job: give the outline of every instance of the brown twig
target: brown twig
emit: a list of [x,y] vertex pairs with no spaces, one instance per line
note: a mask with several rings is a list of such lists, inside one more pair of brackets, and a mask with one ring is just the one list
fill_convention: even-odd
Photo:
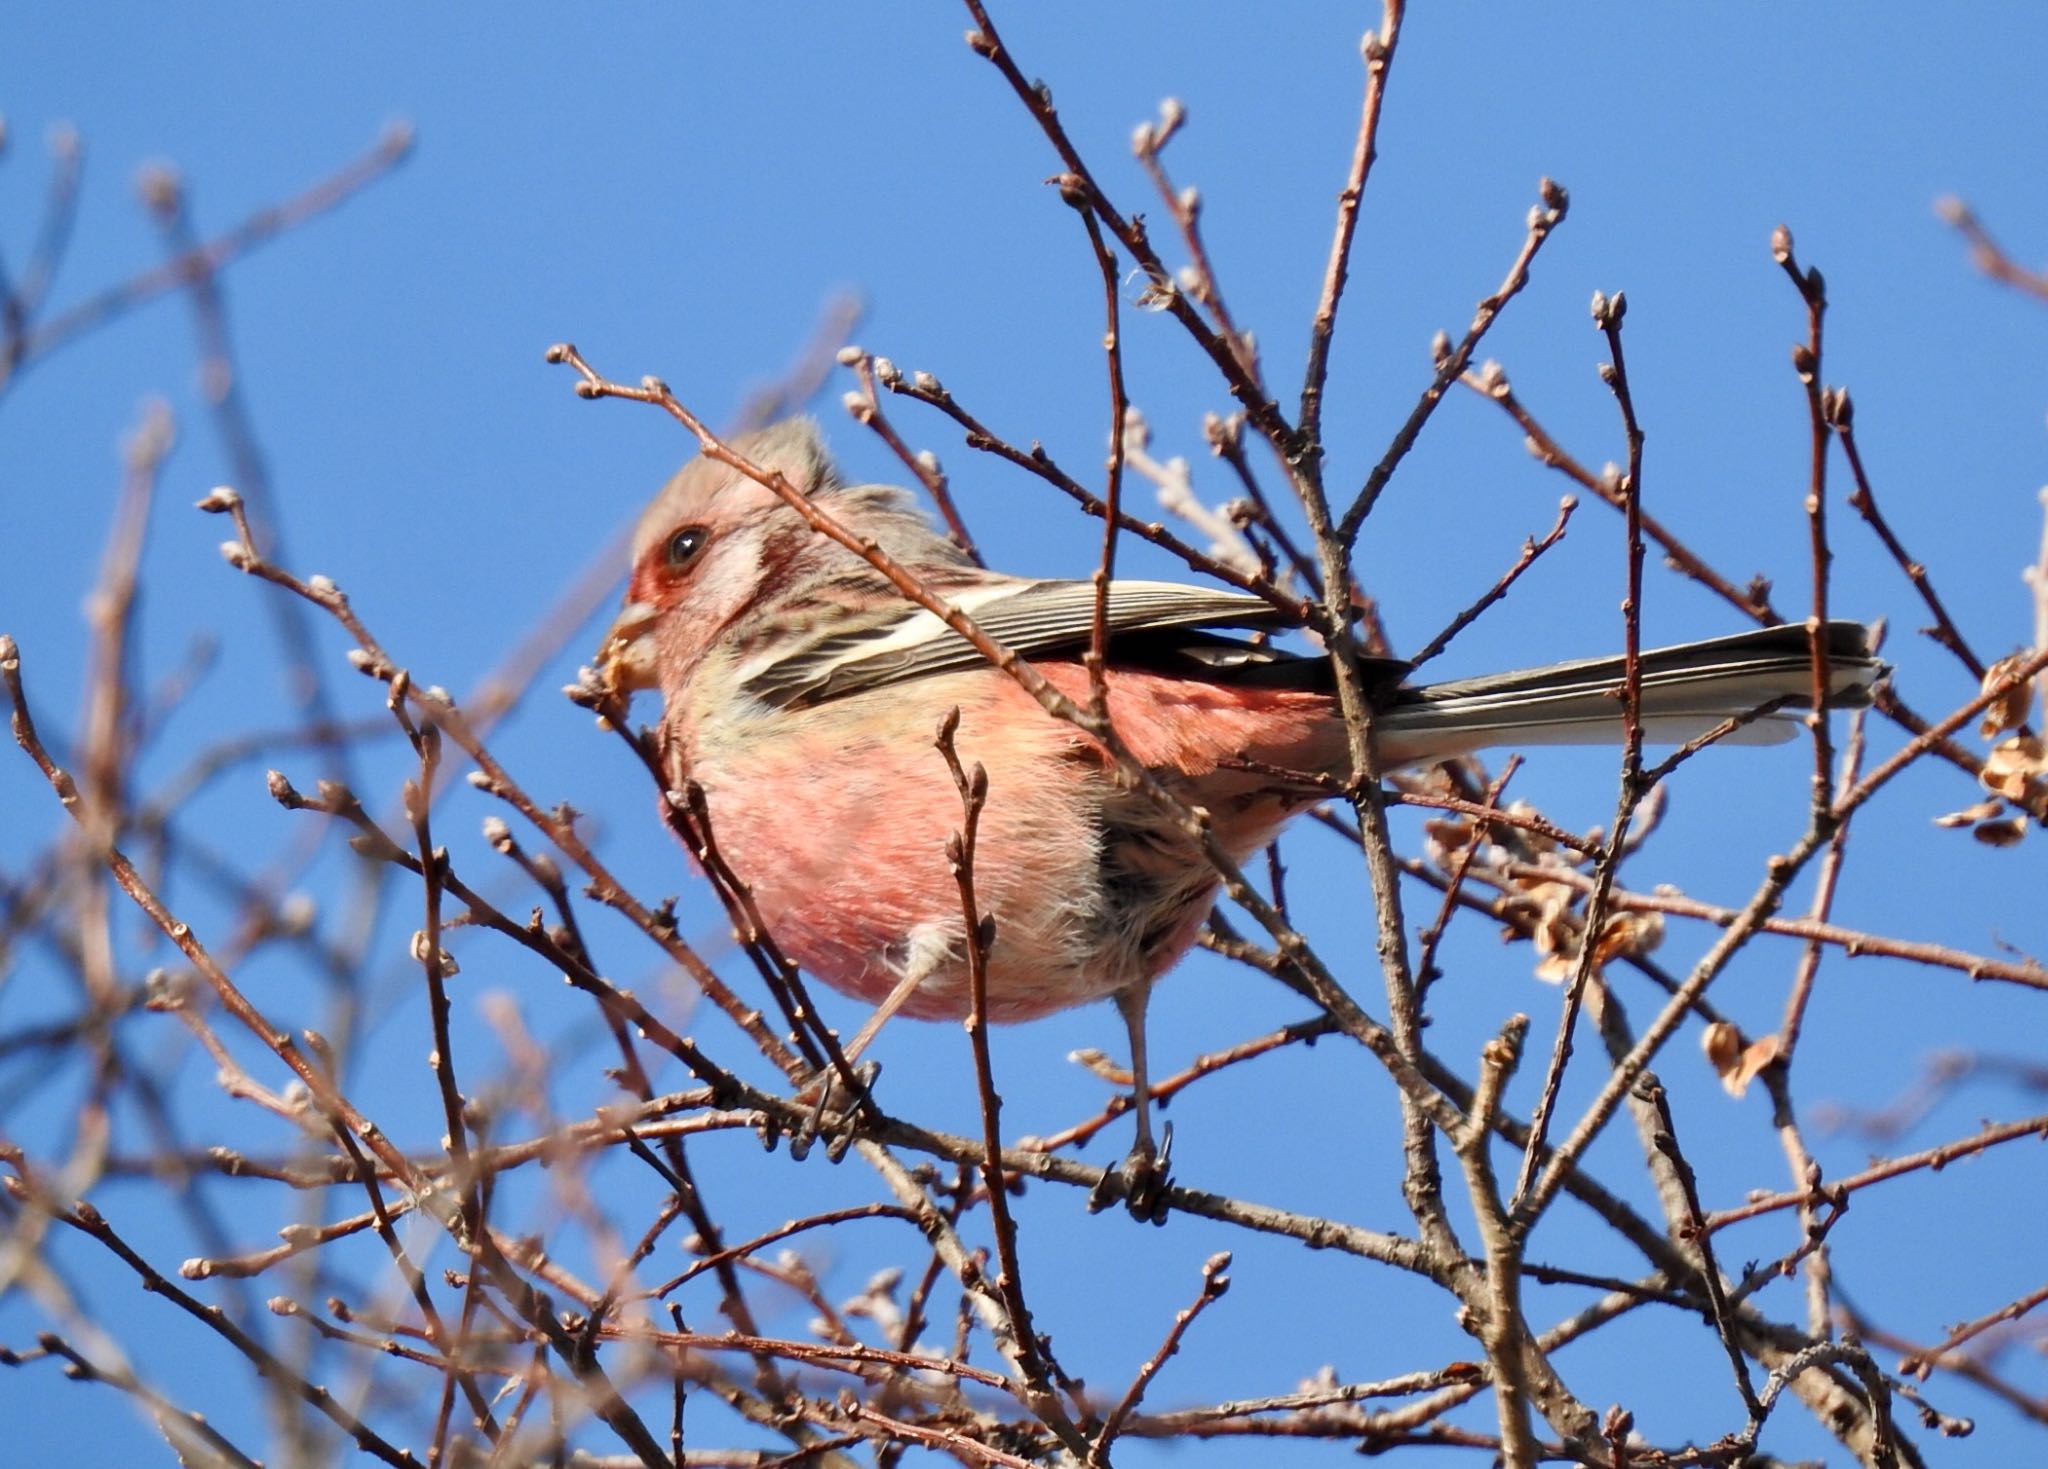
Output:
[[1311,324],[1309,349],[1298,413],[1298,431],[1305,452],[1319,455],[1323,395],[1327,380],[1329,352],[1348,275],[1350,255],[1366,184],[1377,155],[1377,139],[1386,86],[1405,11],[1405,0],[1384,0],[1379,31],[1365,34],[1360,48],[1366,70],[1366,84],[1349,169],[1338,198],[1337,215],[1320,293]]
[[[2027,1139],[2048,1140],[2048,1114],[2005,1124],[1990,1125],[1965,1138],[1879,1163],[1829,1182],[1823,1190],[1827,1199],[1839,1200],[1872,1185],[1924,1169],[1941,1169],[1953,1162],[1976,1155],[2007,1142]],[[1775,1211],[1803,1206],[1812,1196],[1810,1189],[1768,1194],[1741,1205],[1707,1214],[1703,1226],[1709,1232]]]
[[962,829],[948,840],[947,857],[960,893],[970,991],[970,1012],[966,1023],[973,1056],[983,1132],[983,1173],[999,1267],[994,1286],[1003,1299],[1016,1343],[1027,1404],[1071,1451],[1088,1453],[1088,1442],[1061,1402],[1053,1382],[1058,1370],[1036,1330],[1026,1301],[1017,1248],[1016,1224],[1008,1205],[1008,1182],[1003,1169],[1000,1129],[1001,1098],[996,1090],[987,1034],[988,1022],[987,966],[989,949],[999,938],[993,919],[981,915],[975,889],[976,838],[988,791],[988,775],[978,762],[970,772],[962,766],[955,743],[960,713],[956,708],[943,719],[934,739],[963,802]]
[[1499,774],[1488,786],[1485,800],[1473,813],[1469,836],[1454,860],[1437,914],[1421,937],[1415,967],[1419,1001],[1438,974],[1435,961],[1439,946],[1456,909],[1472,864],[1489,839],[1501,795],[1520,764],[1520,757],[1510,757]]
[[359,1449],[388,1464],[409,1469],[424,1469],[410,1452],[388,1441],[337,1401],[330,1391],[299,1376],[252,1336],[213,1308],[206,1306],[153,1268],[114,1228],[101,1211],[86,1201],[66,1208],[38,1190],[27,1175],[18,1170],[4,1181],[9,1193],[100,1244],[128,1267],[148,1293],[162,1297],[221,1337],[267,1379],[280,1382],[302,1400],[329,1418]]
[[1214,316],[1218,332],[1233,351],[1247,375],[1255,382],[1262,380],[1255,344],[1236,324],[1226,304],[1200,229],[1201,197],[1196,188],[1175,189],[1161,161],[1164,148],[1185,122],[1185,108],[1177,99],[1169,98],[1162,104],[1160,124],[1140,124],[1133,136],[1133,153],[1151,180],[1180,230],[1191,262],[1182,274],[1191,296]]
[[1992,1311],[1951,1329],[1943,1341],[1926,1352],[1913,1354],[1900,1363],[1899,1372],[1923,1377],[1933,1360],[1947,1355],[1996,1326],[2017,1320],[2048,1301],[2048,1285],[2043,1285]]
[[76,130],[67,124],[53,130],[49,144],[52,165],[36,237],[25,269],[17,277],[0,265],[0,392],[4,389],[25,354],[27,334],[46,297],[65,256],[76,219],[83,162],[83,144]]
[[[991,454],[1038,477],[1075,501],[1085,513],[1101,519],[1109,514],[1104,502],[1062,469],[1038,443],[1025,450],[996,434],[962,406],[930,373],[913,373],[907,378],[882,381],[892,391],[938,409],[962,429],[969,447]],[[1142,521],[1119,510],[1113,522],[1125,532],[1171,553],[1199,572],[1265,599],[1288,617],[1320,629],[1316,606],[1274,584],[1268,577],[1251,574],[1219,558],[1204,553],[1166,530],[1161,523]]]
[[391,171],[409,155],[414,137],[409,123],[391,125],[367,153],[292,198],[256,211],[240,224],[162,264],[100,292],[27,332],[13,366],[32,362],[142,304],[185,286],[198,275],[216,273],[233,261],[303,223],[334,208]]
[[1621,707],[1624,741],[1616,812],[1608,845],[1595,865],[1576,965],[1563,994],[1558,1026],[1508,1210],[1524,1235],[1537,1215],[1528,1208],[1551,1117],[1573,1049],[1573,1034],[1586,991],[1603,959],[1601,950],[1615,878],[1636,812],[1650,789],[1642,764],[1641,665],[1642,568],[1644,552],[1641,481],[1644,436],[1635,412],[1621,339],[1627,299],[1620,291],[1610,297],[1596,290],[1591,303],[1592,318],[1607,342],[1609,357],[1600,374],[1613,393],[1622,422],[1628,462],[1620,483],[1626,530],[1623,614],[1624,645]]
[[1231,1256],[1227,1251],[1210,1256],[1202,1268],[1202,1284],[1196,1299],[1177,1314],[1161,1345],[1140,1368],[1123,1395],[1103,1421],[1086,1462],[1104,1469],[1108,1466],[1110,1447],[1140,1403],[1147,1388],[1165,1364],[1179,1349],[1181,1341],[1203,1311],[1226,1293],[1231,1279],[1225,1272],[1230,1268]]
[[935,454],[913,452],[881,409],[877,379],[893,386],[900,381],[900,370],[887,358],[875,358],[856,346],[841,348],[837,360],[852,367],[862,382],[862,393],[847,393],[844,405],[856,421],[876,433],[918,479],[939,510],[953,540],[977,567],[986,564],[952,497],[948,481]]
[[[1463,375],[1463,384],[1498,404],[1524,433],[1528,450],[1544,464],[1558,470],[1593,495],[1619,511],[1627,508],[1617,475],[1596,475],[1563,449],[1513,392],[1507,377],[1495,362]],[[1769,602],[1769,583],[1760,576],[1753,578],[1747,589],[1740,589],[1699,557],[1652,513],[1641,511],[1643,534],[1657,545],[1671,568],[1715,593],[1732,606],[1763,625],[1775,625],[1783,620]]]
[[[215,992],[223,1006],[282,1061],[305,1086],[320,1110],[363,1140],[394,1175],[416,1184],[416,1173],[409,1161],[337,1087],[324,1068],[313,1063],[294,1038],[274,1025],[237,987],[187,925],[167,909],[121,850],[109,843],[99,855],[120,886],[184,955]],[[12,727],[16,741],[40,769],[67,811],[84,826],[88,818],[73,778],[52,759],[37,734],[22,685],[19,651],[12,637],[0,633],[0,677],[12,702]]]
[[1503,599],[1514,584],[1542,554],[1555,545],[1565,534],[1567,524],[1578,503],[1575,497],[1567,495],[1560,498],[1558,516],[1552,527],[1541,539],[1527,538],[1517,559],[1489,590],[1458,613],[1448,625],[1406,661],[1417,668],[1438,656],[1454,638],[1489,608]]
[[1107,197],[1060,122],[1048,89],[1028,81],[997,31],[982,0],[964,0],[975,27],[965,37],[971,50],[993,64],[1058,154],[1072,188],[1101,223],[1134,260],[1150,284],[1154,301],[1178,321],[1209,359],[1262,434],[1282,454],[1289,450],[1292,432],[1275,402],[1239,359],[1232,340],[1211,328],[1180,290],[1149,240],[1141,217],[1121,214]]
[[1055,181],[1065,201],[1075,210],[1084,225],[1101,279],[1105,325],[1102,338],[1109,399],[1109,441],[1104,492],[1102,549],[1093,575],[1094,605],[1090,642],[1083,661],[1088,673],[1092,714],[1106,725],[1109,719],[1107,671],[1109,598],[1116,558],[1130,410],[1124,378],[1119,287],[1116,261],[1093,214],[1085,185],[1069,175]]
[[1479,302],[1471,323],[1455,348],[1441,335],[1436,346],[1436,373],[1338,524],[1339,534],[1347,545],[1354,543],[1359,531],[1392,476],[1451,385],[1462,377],[1479,345],[1508,302],[1526,286],[1533,261],[1545,241],[1566,216],[1570,200],[1565,188],[1546,177],[1538,183],[1540,202],[1529,210],[1525,240],[1500,287]]
[[[454,701],[441,690],[423,690],[408,682],[407,697],[477,764],[470,783],[507,801],[592,879],[592,896],[625,914],[689,973],[705,995],[724,1011],[777,1066],[794,1075],[801,1063],[763,1025],[759,1013],[742,1004],[699,957],[676,936],[673,929],[617,882],[575,830],[575,810],[566,806],[544,812],[491,754]],[[223,544],[223,554],[232,566],[302,597],[331,614],[357,641],[350,660],[362,673],[388,683],[402,671],[354,611],[346,595],[327,577],[304,579],[264,558],[253,543],[238,495],[223,486],[200,502],[200,508],[233,516],[240,538]]]
[[[1920,943],[1815,920],[1772,916],[1758,924],[1759,931],[1821,943],[1842,949],[1847,957],[1888,957],[1960,971],[1972,980],[1998,980],[2048,990],[2048,968],[2031,959],[2003,960],[1929,943]],[[1610,902],[1619,912],[1652,912],[1700,920],[1725,929],[1740,921],[1741,910],[1692,899],[1677,891],[1638,892],[1616,887]],[[1575,871],[1511,860],[1501,868],[1501,876],[1520,881],[1555,881],[1589,891],[1592,879]]]
[[1988,233],[1973,210],[1963,200],[1947,195],[1936,202],[1936,213],[1959,232],[1969,246],[1971,263],[1987,277],[2044,301],[2048,301],[2048,273],[2029,269],[2018,264]]
[[[1198,1057],[1183,1071],[1153,1082],[1149,1092],[1152,1102],[1162,1108],[1182,1091],[1207,1076],[1291,1044],[1308,1044],[1336,1030],[1335,1022],[1325,1015],[1313,1019],[1296,1022],[1273,1032]],[[1127,1094],[1115,1094],[1098,1115],[1045,1137],[1019,1138],[1015,1146],[1024,1151],[1051,1152],[1083,1145],[1132,1108],[1133,1102]],[[1248,944],[1243,951],[1233,951],[1229,940],[1212,935],[1204,940],[1204,946],[1251,963]]]
[[1681,1187],[1684,1206],[1684,1224],[1689,1240],[1700,1256],[1699,1278],[1707,1297],[1712,1321],[1730,1365],[1739,1394],[1753,1419],[1762,1417],[1762,1409],[1749,1376],[1746,1360],[1734,1334],[1733,1308],[1712,1249],[1711,1232],[1706,1229],[1694,1171],[1680,1149],[1668,1095],[1661,1084],[1647,1079],[1643,1092],[1658,1125],[1652,1143],[1669,1162]]
[[179,1409],[166,1395],[141,1380],[119,1359],[102,1364],[54,1332],[39,1333],[37,1353],[4,1352],[5,1366],[20,1367],[39,1355],[57,1358],[67,1363],[66,1375],[80,1382],[104,1382],[135,1399],[182,1462],[228,1465],[233,1469],[261,1469],[259,1462],[249,1457],[199,1412]]
[[1807,309],[1807,342],[1794,346],[1791,363],[1805,393],[1809,419],[1809,482],[1805,505],[1809,531],[1812,590],[1808,629],[1811,654],[1810,712],[1807,717],[1813,744],[1812,810],[1816,824],[1827,824],[1831,797],[1833,751],[1827,713],[1831,682],[1828,652],[1829,584],[1833,555],[1828,539],[1826,516],[1827,449],[1830,437],[1830,395],[1821,382],[1824,320],[1827,304],[1824,280],[1818,268],[1801,269],[1795,257],[1791,232],[1782,224],[1772,232],[1771,253],[1797,289]]
[[1878,507],[1854,432],[1853,403],[1846,389],[1836,388],[1826,404],[1828,421],[1842,449],[1856,487],[1846,502],[1868,523],[1936,620],[1924,633],[1952,653],[1980,681],[1987,668],[1956,626],[1937,592],[1923,563],[1911,557]]

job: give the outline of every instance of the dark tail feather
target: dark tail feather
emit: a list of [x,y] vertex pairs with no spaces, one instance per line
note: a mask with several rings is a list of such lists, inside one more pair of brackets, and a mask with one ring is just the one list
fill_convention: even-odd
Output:
[[[1624,658],[1608,657],[1395,690],[1376,722],[1384,752],[1396,763],[1445,758],[1488,746],[1551,743],[1620,743],[1625,737],[1622,700]],[[1805,626],[1786,625],[1645,652],[1641,654],[1641,723],[1648,741],[1675,744],[1697,737],[1727,719],[1776,706],[1727,738],[1738,743],[1772,743],[1791,737],[1812,701],[1811,648]],[[1851,622],[1831,622],[1826,628],[1830,707],[1864,707],[1885,667],[1873,654],[1870,628]]]

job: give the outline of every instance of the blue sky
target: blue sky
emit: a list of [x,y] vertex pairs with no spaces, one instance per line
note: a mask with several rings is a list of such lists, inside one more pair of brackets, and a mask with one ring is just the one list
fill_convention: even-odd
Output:
[[[835,293],[860,295],[862,344],[937,376],[990,425],[1088,471],[1105,443],[1094,266],[1070,213],[1041,182],[1057,163],[947,7],[652,6],[497,10],[79,5],[15,10],[0,24],[0,247],[19,265],[40,204],[45,130],[68,120],[88,150],[83,206],[52,304],[60,308],[161,258],[129,183],[144,163],[174,163],[209,234],[337,166],[400,117],[417,127],[416,154],[370,193],[235,266],[226,285],[242,381],[299,569],[330,574],[422,680],[471,688],[686,452],[683,436],[652,410],[578,401],[542,348],[569,338],[615,378],[657,374],[715,422],[783,370]],[[1786,360],[1803,314],[1767,249],[1781,221],[1831,289],[1826,379],[1854,390],[1860,439],[1888,514],[1987,657],[2024,642],[2047,447],[2048,312],[1975,275],[1933,200],[1963,195],[2022,259],[2048,258],[2048,94],[2037,84],[2048,16],[2031,8],[1584,6],[1418,8],[1401,41],[1325,418],[1333,484],[1356,485],[1427,380],[1431,333],[1461,328],[1511,260],[1541,175],[1571,188],[1572,212],[1486,346],[1552,432],[1593,464],[1623,454],[1585,305],[1593,289],[1627,290],[1630,373],[1647,434],[1645,501],[1717,566],[1774,578],[1783,607],[1804,606],[1805,407]],[[1235,316],[1254,328],[1275,382],[1295,381],[1357,111],[1364,9],[1010,4],[996,18],[1118,200],[1164,221],[1127,151],[1131,128],[1174,94],[1191,116],[1167,163],[1204,194],[1206,235]],[[143,767],[161,781],[217,733],[285,719],[261,589],[218,562],[222,524],[183,507],[229,473],[195,381],[189,311],[169,298],[28,369],[0,400],[0,627],[20,640],[32,695],[60,735],[79,703],[83,619],[118,478],[117,442],[150,396],[167,399],[180,425],[145,557],[141,669],[161,678],[210,630],[220,659]],[[1353,1049],[1326,1041],[1176,1105],[1180,1167],[1189,1183],[1390,1228],[1403,1224],[1390,1090]],[[1490,404],[1452,394],[1362,538],[1359,568],[1403,647],[1422,643],[1548,525],[1562,489]],[[1237,1294],[1157,1386],[1158,1403],[1287,1388],[1325,1363],[1366,1378],[1464,1351],[1443,1300],[1381,1270],[1256,1243],[1240,1252]],[[1836,1239],[1843,1288],[1901,1333],[1925,1339],[2038,1283],[2039,1159],[2012,1152],[1868,1195]],[[2048,950],[2037,840],[1995,853],[1927,821],[1977,798],[1958,775],[1923,770],[1870,811],[1840,894],[1839,920],[1978,950]],[[1803,1105],[1883,1106],[1937,1049],[2024,1050],[2041,1023],[2032,994],[1838,954],[1825,963],[1798,1092]],[[1201,1259],[1242,1239],[1183,1218],[1158,1237],[1038,1190],[1024,1207],[1037,1310],[1092,1382],[1122,1382],[1192,1291]],[[1737,905],[1799,827],[1808,755],[1796,745],[1693,770],[1635,880]],[[589,812],[610,860],[649,893],[688,883],[634,770],[553,692],[593,641],[579,632],[497,746],[533,789]],[[1622,543],[1613,515],[1589,503],[1561,548],[1438,664],[1445,677],[1617,647]],[[1706,1335],[1640,1320],[1561,1360],[1588,1402],[1625,1399],[1667,1438],[1731,1427],[1737,1407]],[[941,453],[984,548],[1012,570],[1082,574],[1098,532],[928,418],[896,412],[906,436]],[[1711,1207],[1784,1178],[1762,1099],[1723,1100],[1686,1036],[1663,1063]],[[1230,493],[1199,436],[1223,392],[1169,319],[1131,312],[1126,333],[1133,397],[1212,502]],[[1924,620],[1895,569],[1838,500],[1836,611],[1889,619],[1902,689],[1929,713],[1967,698],[1971,681],[1912,630]],[[1009,1126],[1051,1132],[1101,1101],[1066,1052],[1122,1040],[1105,1006],[999,1036]],[[0,1419],[81,1463],[164,1452],[114,1395],[40,1372],[0,1372]],[[1298,1017],[1292,997],[1197,957],[1158,996],[1155,1047],[1165,1066]],[[1453,945],[1434,1038],[1464,1058],[1514,1009],[1555,1013],[1527,958],[1474,928]],[[366,1090],[396,1116],[429,1095],[423,1010],[403,954],[410,916],[389,920]],[[1360,994],[1377,994],[1356,857],[1307,835],[1292,855],[1302,921]],[[905,1026],[883,1041],[893,1106],[972,1131],[966,1047],[954,1028]],[[775,1222],[867,1183],[761,1158],[746,1139],[704,1163],[739,1215]],[[516,995],[561,1042],[556,1103],[571,1113],[604,1096],[599,1060],[541,976],[477,943],[464,971]],[[1963,1090],[1903,1139],[1818,1138],[1831,1175],[2039,1105],[1989,1081]],[[1571,827],[1610,819],[1612,757],[1568,751],[1534,759],[1516,787]],[[0,759],[0,872],[12,877],[62,819],[25,760]],[[262,1441],[247,1405],[209,1395],[210,1349],[170,1326],[142,1364],[177,1397]],[[245,768],[200,807],[258,865],[298,836]],[[1653,563],[1644,624],[1658,642],[1736,631],[1734,613]],[[1795,951],[1758,947],[1716,987],[1717,1000],[1757,1031],[1775,1021]],[[2023,1430],[1989,1399],[1937,1379],[1936,1402],[1981,1421],[1940,1463],[2012,1463]],[[65,1006],[46,953],[0,956],[0,1033]],[[60,1150],[76,1085],[59,1077],[23,1096],[0,1130]],[[60,1256],[110,1320],[158,1311],[75,1239]],[[199,1134],[262,1136],[189,1056],[179,1076]],[[853,475],[892,478],[890,456],[840,413],[836,377],[814,405]],[[621,980],[685,1001],[621,931],[604,940]],[[459,862],[486,866],[467,792],[443,817]],[[1561,1210],[1533,1249],[1579,1259],[1586,1219]],[[24,1346],[42,1320],[17,1294],[0,1300],[0,1343]],[[1791,1457],[1828,1451],[1789,1411],[1764,1446]],[[365,759],[365,790],[388,802],[404,765],[389,746]],[[1766,1258],[1792,1245],[1783,1216],[1724,1247]],[[170,1220],[136,1221],[164,1264],[195,1251]],[[287,1014],[306,978],[283,965],[251,976]],[[1664,959],[1682,970],[1714,936],[1674,926]],[[691,887],[686,925],[718,951],[716,910]],[[834,1299],[855,1291],[868,1260],[822,1261]],[[1640,1195],[1639,1165],[1618,1145],[1593,1161]],[[1641,1351],[1685,1351],[1666,1381],[1643,1382]],[[376,689],[335,680],[350,715],[377,713]],[[108,1212],[148,1208],[143,1190],[107,1186]],[[242,1223],[245,1247],[269,1237],[271,1200]],[[319,648],[336,670],[346,639],[323,626]],[[1132,550],[1126,568],[1170,575],[1172,565]],[[138,970],[164,957],[127,931]]]

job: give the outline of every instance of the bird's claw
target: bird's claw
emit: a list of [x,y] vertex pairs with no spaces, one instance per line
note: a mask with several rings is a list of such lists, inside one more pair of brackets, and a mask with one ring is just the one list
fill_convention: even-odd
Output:
[[803,1159],[816,1139],[825,1138],[828,1158],[836,1162],[843,1155],[855,1135],[858,1111],[880,1073],[880,1063],[871,1060],[853,1068],[860,1089],[858,1093],[849,1088],[837,1069],[829,1065],[816,1072],[795,1092],[794,1101],[807,1109],[804,1120],[789,1137],[792,1158]]
[[1169,1169],[1172,1135],[1170,1123],[1163,1131],[1161,1143],[1156,1149],[1149,1138],[1139,1138],[1126,1158],[1115,1168],[1106,1171],[1089,1196],[1088,1205],[1091,1212],[1098,1212],[1121,1200],[1132,1217],[1142,1222],[1163,1225],[1170,1210],[1167,1194],[1172,1186]]

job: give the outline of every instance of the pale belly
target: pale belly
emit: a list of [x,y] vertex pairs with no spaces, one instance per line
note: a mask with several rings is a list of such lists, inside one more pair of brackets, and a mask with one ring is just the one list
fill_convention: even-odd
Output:
[[760,722],[733,738],[701,743],[691,773],[704,790],[716,840],[734,869],[751,887],[765,923],[789,957],[836,989],[874,1004],[888,994],[913,964],[928,973],[901,1013],[937,1019],[963,1017],[970,1011],[964,909],[947,848],[964,826],[964,803],[933,737],[946,710],[961,707],[957,746],[963,766],[984,765],[989,789],[977,832],[973,883],[977,907],[997,925],[988,970],[989,1012],[997,1020],[1025,1020],[1107,994],[1136,976],[1090,960],[1098,954],[1105,915],[1099,878],[1102,798],[1108,785],[1074,732],[1041,714],[1019,720],[1000,686],[977,671],[845,700]]
[[[837,990],[876,1004],[913,968],[923,976],[901,1013],[933,1019],[963,1018],[971,1009],[962,897],[947,848],[964,826],[963,800],[933,739],[944,714],[960,709],[957,747],[963,766],[983,765],[989,781],[972,864],[976,907],[996,924],[988,968],[988,1006],[994,1021],[1021,1021],[1071,1007],[1154,978],[1191,946],[1215,898],[1217,875],[1144,797],[1119,789],[1086,736],[1046,713],[1008,677],[990,668],[918,681],[730,727],[695,727],[687,740],[689,773],[704,790],[716,844],[751,889],[765,923],[787,956]],[[1178,781],[1197,800],[1231,792],[1231,808],[1219,810],[1218,834],[1240,855],[1266,842],[1301,798],[1243,799],[1241,776]],[[1153,698],[1112,699],[1117,726],[1134,743],[1221,725],[1234,750],[1257,744],[1228,729],[1236,709],[1200,709],[1176,698],[1174,731],[1144,716],[1159,703]],[[1082,693],[1080,670],[1054,665],[1044,672]],[[1165,770],[1190,762],[1174,748],[1160,751]],[[1149,681],[1132,680],[1133,696],[1150,691]]]

